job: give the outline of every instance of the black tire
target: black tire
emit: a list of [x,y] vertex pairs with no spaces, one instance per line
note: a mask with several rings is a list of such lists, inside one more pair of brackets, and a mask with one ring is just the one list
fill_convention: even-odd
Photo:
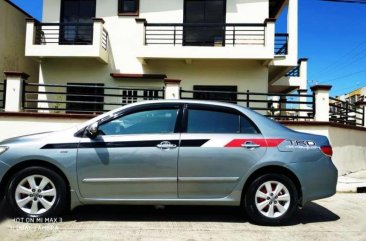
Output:
[[[68,204],[67,199],[67,186],[64,180],[59,174],[52,170],[44,167],[38,166],[32,166],[19,171],[11,177],[8,187],[6,198],[7,203],[10,207],[12,212],[15,217],[32,218],[40,218],[57,217],[65,212]],[[41,214],[31,214],[24,211],[19,207],[16,201],[16,190],[18,185],[26,178],[34,175],[38,175],[46,177],[53,183],[56,193],[53,205],[45,212]]]
[[[255,223],[261,225],[267,225],[274,226],[283,224],[287,222],[292,216],[297,209],[298,201],[298,195],[297,190],[292,180],[286,176],[282,174],[266,174],[257,178],[251,183],[244,196],[242,204],[245,211],[250,220]],[[291,198],[290,203],[286,212],[278,217],[274,217],[270,218],[261,213],[257,207],[256,202],[256,192],[262,185],[269,181],[279,182],[284,185],[287,189]],[[273,209],[278,211],[277,206]]]

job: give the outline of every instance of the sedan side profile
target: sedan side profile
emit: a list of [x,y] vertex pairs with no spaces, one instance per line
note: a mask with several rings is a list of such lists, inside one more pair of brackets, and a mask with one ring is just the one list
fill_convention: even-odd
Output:
[[291,217],[299,205],[303,206],[310,201],[335,195],[338,172],[331,159],[332,149],[326,137],[293,131],[251,110],[238,105],[206,101],[166,100],[142,102],[125,106],[95,118],[77,127],[66,130],[32,135],[9,139],[0,143],[0,198],[6,197],[6,202],[16,215],[24,217],[55,217],[78,206],[91,204],[180,205],[217,205],[240,206],[254,223],[266,225],[275,225],[283,223]]

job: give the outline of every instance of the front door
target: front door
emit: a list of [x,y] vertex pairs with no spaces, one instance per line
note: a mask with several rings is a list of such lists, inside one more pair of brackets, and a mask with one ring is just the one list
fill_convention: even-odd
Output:
[[186,127],[181,136],[181,145],[179,153],[178,170],[178,190],[179,198],[188,199],[213,198],[223,198],[232,193],[234,189],[251,166],[262,158],[267,148],[263,144],[263,138],[256,126],[246,117],[234,110],[222,107],[211,107],[203,105],[189,104],[187,109],[184,110],[185,115],[183,123]]
[[60,35],[60,44],[92,44],[93,36],[93,19],[96,13],[96,0],[62,0],[61,4]]
[[226,0],[185,0],[184,5],[184,23],[183,44],[187,46],[212,46],[216,44],[224,45],[225,37],[225,29],[224,25],[226,21]]
[[83,198],[94,199],[119,200],[144,199],[165,199],[177,198],[177,164],[180,135],[177,122],[178,116],[181,111],[179,105],[167,104],[160,104],[127,111],[112,120],[102,123],[99,127],[100,135],[94,139],[83,137],[79,145],[77,162],[78,180],[80,191]]

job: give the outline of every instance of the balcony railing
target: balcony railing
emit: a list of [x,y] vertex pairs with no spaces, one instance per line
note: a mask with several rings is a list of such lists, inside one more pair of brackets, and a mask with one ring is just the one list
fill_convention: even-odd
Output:
[[299,77],[300,75],[300,66],[298,66],[296,67],[290,71],[285,75],[288,77]]
[[364,116],[365,108],[361,107],[351,103],[334,98],[330,97],[330,114],[329,118],[331,122],[333,122],[348,125],[360,126],[364,126],[365,122]]
[[69,113],[100,114],[128,104],[146,100],[153,100],[164,99],[164,88],[132,88],[106,87],[102,84],[89,84],[71,83],[66,85],[54,84],[43,84],[23,82],[22,103],[22,107],[24,111],[33,112]]
[[71,45],[93,45],[93,23],[43,23],[35,22],[35,44],[38,45],[50,44]]
[[309,119],[313,119],[315,114],[315,99],[314,95],[296,94],[263,93],[248,92],[212,91],[181,90],[181,99],[200,99],[220,101],[238,104],[250,108],[263,114],[268,117],[278,120],[288,120]]
[[27,25],[26,42],[25,55],[30,57],[51,58],[96,58],[102,63],[108,63],[109,59],[109,40],[108,33],[104,27],[104,20],[95,18],[88,21],[88,23],[42,23],[32,19],[27,20]]
[[275,36],[275,55],[287,55],[288,53],[288,39],[289,35],[286,33],[276,33]]
[[3,82],[0,82],[0,109],[4,109],[5,108],[6,94],[6,82],[8,81],[4,80]]
[[223,24],[204,24],[172,23],[149,23],[145,22],[145,45],[152,45],[156,44],[169,45],[194,46],[225,46],[232,45],[230,46],[243,45],[265,45],[265,30],[266,24],[254,24],[256,23],[242,24],[231,23]]

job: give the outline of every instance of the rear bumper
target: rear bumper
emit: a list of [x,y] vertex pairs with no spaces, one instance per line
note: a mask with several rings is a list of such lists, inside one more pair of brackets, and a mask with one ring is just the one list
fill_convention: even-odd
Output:
[[325,198],[332,196],[336,193],[336,188],[338,177],[338,171],[337,169],[329,157],[324,157],[317,161],[313,162],[309,162],[293,163],[289,164],[288,168],[294,172],[299,179],[301,185],[302,193],[302,199],[299,201],[302,206],[311,201],[314,200]]

